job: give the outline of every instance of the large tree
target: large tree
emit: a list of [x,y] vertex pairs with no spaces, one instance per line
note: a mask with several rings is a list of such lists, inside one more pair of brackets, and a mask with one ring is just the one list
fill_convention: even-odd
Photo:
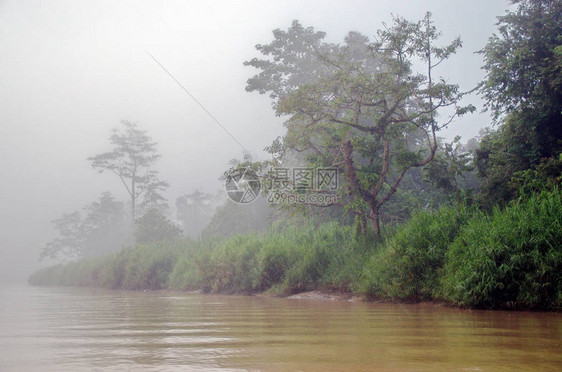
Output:
[[[454,117],[473,110],[472,106],[458,107],[462,94],[457,85],[448,84],[444,79],[435,77],[435,68],[453,54],[461,45],[460,38],[441,48],[433,45],[440,35],[433,24],[429,12],[420,22],[412,22],[396,17],[392,26],[379,31],[374,42],[356,32],[350,32],[342,45],[323,42],[325,34],[302,26],[295,20],[288,31],[274,30],[274,40],[269,44],[255,47],[267,58],[250,60],[244,64],[260,69],[260,73],[248,80],[247,90],[270,94],[277,114],[287,116],[285,136],[271,147],[278,157],[290,152],[301,153],[308,166],[339,167],[345,175],[344,190],[346,208],[355,214],[371,220],[374,234],[379,236],[381,208],[396,192],[407,171],[428,164],[434,157],[438,146],[437,131],[451,123]],[[438,110],[450,107],[450,115],[442,120],[438,119]],[[426,65],[422,72],[415,72],[412,66],[420,62]]]
[[560,130],[560,122],[562,103],[562,2],[558,0],[511,0],[512,4],[517,5],[517,9],[509,12],[504,16],[498,17],[498,32],[489,38],[487,45],[480,52],[484,57],[485,62],[483,68],[487,74],[480,86],[481,93],[487,101],[487,106],[492,112],[495,119],[501,119],[503,115],[518,111],[533,110],[537,115],[542,112],[544,129],[551,135],[553,130]]
[[127,121],[121,121],[122,128],[114,128],[109,140],[114,147],[112,151],[99,154],[89,158],[94,169],[98,169],[100,173],[107,171],[114,173],[120,180],[129,195],[131,210],[131,219],[134,226],[136,215],[136,209],[139,199],[143,197],[143,205],[148,209],[160,207],[166,201],[160,193],[169,185],[165,182],[159,180],[158,173],[153,166],[160,156],[156,149],[156,144],[146,132],[138,128],[137,124]]
[[487,101],[487,108],[492,112],[495,122],[499,124],[498,130],[483,137],[481,147],[477,152],[477,164],[480,174],[484,179],[482,199],[489,205],[506,202],[518,194],[511,181],[517,173],[537,166],[548,158],[556,158],[562,149],[562,2],[558,0],[515,0],[516,9],[498,18],[498,32],[491,37],[485,47],[480,53],[484,56],[486,77],[480,85],[480,92]]

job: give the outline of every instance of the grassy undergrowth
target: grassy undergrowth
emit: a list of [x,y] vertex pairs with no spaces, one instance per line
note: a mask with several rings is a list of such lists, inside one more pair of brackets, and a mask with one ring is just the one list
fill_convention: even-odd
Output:
[[112,289],[128,289],[132,290],[151,289],[163,289],[168,287],[169,275],[181,255],[185,254],[185,248],[190,244],[183,244],[179,242],[167,243],[162,242],[148,245],[139,245],[102,258],[81,260],[74,262],[58,265],[40,270],[30,277],[30,284],[41,285],[84,286],[94,286]]
[[491,308],[562,309],[562,199],[560,191],[556,188],[552,191],[515,202],[502,210],[498,209],[487,215],[469,208],[442,208],[436,212],[420,211],[407,223],[396,228],[378,243],[356,237],[352,228],[333,222],[316,226],[311,223],[292,223],[270,227],[266,232],[238,235],[223,239],[196,241],[182,241],[138,246],[101,259],[85,260],[40,270],[29,279],[32,284],[50,285],[98,286],[107,288],[201,290],[206,292],[250,294],[267,291],[273,294],[284,295],[315,289],[346,291],[371,297],[410,301],[437,300],[468,307]]
[[441,208],[438,212],[422,211],[413,216],[408,223],[398,228],[396,232],[383,243],[380,249],[372,254],[365,266],[360,286],[360,291],[368,296],[378,298],[382,297],[408,301],[434,300],[439,294],[439,280],[442,274],[446,254],[449,248],[471,216],[473,212],[463,206],[456,209],[452,208]]
[[490,215],[480,213],[469,221],[448,251],[443,274],[441,278],[442,298],[462,306],[485,308],[509,307],[537,309],[562,309],[562,199],[560,191],[556,189],[553,193],[544,193],[526,200],[514,203],[504,210],[495,209]]
[[263,233],[242,235],[216,242],[212,246],[199,250],[191,256],[185,256],[176,265],[170,277],[170,287],[177,289],[201,289],[207,292],[236,293],[250,294],[269,290],[279,294],[287,294],[319,288],[329,288],[349,291],[357,280],[366,254],[365,250],[359,249],[351,228],[332,223],[316,227],[312,224],[301,226],[294,225],[282,228],[272,228]]

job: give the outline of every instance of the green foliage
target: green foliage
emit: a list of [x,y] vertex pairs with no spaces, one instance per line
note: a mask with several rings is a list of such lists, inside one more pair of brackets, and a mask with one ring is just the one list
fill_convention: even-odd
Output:
[[483,68],[487,73],[486,79],[480,84],[480,92],[487,101],[487,108],[492,110],[496,121],[502,123],[497,132],[490,132],[483,137],[481,147],[476,154],[476,162],[480,175],[484,180],[481,197],[482,204],[489,209],[496,204],[504,205],[518,196],[518,185],[512,183],[512,177],[518,177],[529,169],[537,167],[544,158],[557,159],[562,150],[562,60],[562,2],[547,0],[521,0],[512,2],[517,4],[517,9],[499,18],[497,35],[492,36],[482,51],[485,61]]
[[550,191],[562,185],[562,153],[556,158],[550,158],[542,159],[540,163],[535,167],[522,171],[516,172],[512,178],[511,185],[513,188],[518,189],[521,196],[529,196],[535,193],[539,193],[544,190]]
[[511,181],[515,174],[531,168],[539,163],[541,155],[540,145],[535,124],[538,118],[528,117],[520,113],[513,113],[508,116],[502,126],[496,131],[487,131],[481,140],[479,149],[475,151],[475,162],[479,175],[482,179],[482,191],[480,197],[481,205],[488,209],[497,204],[504,205],[517,196],[517,190]]
[[276,293],[288,294],[318,288],[326,288],[344,290],[351,290],[363,261],[357,258],[364,255],[354,245],[352,228],[341,226],[335,222],[317,227],[311,224],[286,226],[282,228],[272,228],[261,234],[251,233],[226,239],[181,261],[172,274],[171,287],[187,289],[199,288],[205,291],[229,293],[252,293],[270,290]]
[[454,140],[450,143],[443,143],[438,147],[434,161],[424,167],[424,180],[432,184],[438,189],[442,191],[449,199],[456,200],[457,204],[461,203],[462,196],[470,193],[475,186],[473,170],[472,154],[460,143],[461,136],[456,136]]
[[489,210],[496,204],[503,206],[518,196],[522,192],[527,194],[551,188],[555,185],[559,185],[562,179],[562,153],[548,158],[540,158],[541,154],[534,127],[528,124],[534,121],[523,121],[520,115],[514,115],[509,116],[504,124],[496,131],[488,131],[483,137],[480,144],[480,148],[476,150],[475,162],[479,175],[483,180],[479,197],[480,205]]
[[464,206],[456,208],[442,208],[435,212],[429,211],[421,211],[416,214],[405,224],[399,227],[396,231],[369,260],[365,267],[361,284],[361,292],[372,297],[378,297],[418,301],[436,298],[439,287],[439,279],[445,260],[446,253],[463,226],[469,218],[472,212]]
[[[119,283],[118,287],[125,289],[163,289],[168,287],[168,281],[169,275],[178,259],[182,251],[182,247],[178,242],[172,243],[161,242],[145,245],[140,245],[127,251],[121,253],[124,257],[117,256],[113,272],[117,277],[110,276],[106,279],[112,280],[114,285]],[[121,283],[117,280],[122,274]]]
[[525,200],[514,202],[506,210],[495,209],[491,215],[481,214],[470,221],[455,241],[447,255],[447,262],[442,282],[444,299],[463,306],[490,308],[504,307],[531,308],[562,308],[562,302],[562,205],[562,193],[556,188],[551,193],[545,192]]
[[[492,110],[497,119],[503,114],[519,110],[551,113],[560,118],[560,108],[562,104],[562,60],[560,50],[562,43],[560,36],[562,32],[562,2],[554,0],[511,0],[518,5],[516,10],[498,18],[498,34],[493,35],[480,53],[484,55],[485,64],[483,68],[487,73],[486,79],[480,84],[480,90],[487,102],[487,107]],[[557,126],[560,120],[550,123]]]
[[[376,298],[413,301],[442,300],[461,306],[483,308],[562,309],[562,124],[562,2],[550,0],[511,0],[518,8],[499,18],[497,35],[492,36],[483,51],[486,78],[478,87],[500,128],[484,133],[475,152],[465,151],[458,139],[439,148],[437,133],[457,116],[474,111],[474,106],[457,107],[464,95],[458,87],[432,75],[435,67],[451,56],[462,45],[459,38],[440,48],[433,44],[441,37],[428,14],[418,23],[395,17],[393,24],[376,33],[375,41],[351,31],[342,44],[324,42],[325,34],[294,22],[288,31],[275,30],[272,43],[256,47],[264,59],[254,59],[244,63],[260,70],[248,82],[246,90],[270,94],[277,115],[287,115],[287,133],[267,148],[274,160],[254,163],[246,153],[244,161],[233,161],[231,169],[262,171],[266,166],[294,164],[316,167],[336,167],[342,174],[339,204],[323,215],[327,220],[280,219],[272,225],[271,209],[261,197],[248,207],[228,202],[220,206],[202,234],[204,241],[178,240],[181,232],[159,211],[167,205],[160,193],[167,187],[152,166],[159,157],[155,143],[134,123],[126,122],[109,137],[114,150],[90,158],[93,168],[117,174],[130,196],[133,222],[138,201],[145,214],[138,220],[135,234],[139,245],[102,258],[88,258],[40,270],[29,279],[32,284],[51,285],[96,286],[108,288],[202,290],[206,292],[251,294],[264,291],[284,295],[315,289],[349,291]],[[123,206],[107,193],[88,207],[85,220],[78,211],[53,222],[61,235],[42,250],[41,257],[74,259],[93,255],[85,252],[112,251],[111,241],[122,242]],[[189,220],[202,215],[212,197],[197,192],[178,199],[178,218],[190,226]],[[462,205],[473,165],[481,178],[480,212]],[[372,232],[379,237],[379,221],[398,223],[379,240],[368,234],[367,219],[372,220]],[[457,199],[457,208],[443,207],[434,212],[426,209],[435,204],[444,205],[439,190]],[[450,118],[439,118],[440,107],[454,107]],[[411,67],[420,62],[427,66],[423,73],[415,73]],[[307,212],[319,207],[300,205],[294,209]],[[425,208],[411,217],[411,210]]]
[[334,223],[330,223],[317,227],[309,226],[304,230],[300,228],[294,228],[294,233],[298,233],[296,241],[285,241],[287,249],[292,257],[291,264],[286,271],[286,275],[275,290],[285,294],[295,293],[319,288],[349,291],[353,289],[362,263],[360,257],[364,257],[362,249],[356,246],[354,239],[353,229],[349,227],[343,227]]
[[85,259],[64,264],[60,264],[39,270],[30,277],[29,282],[34,285],[46,285],[69,286],[97,286],[99,277],[99,269],[106,259]]

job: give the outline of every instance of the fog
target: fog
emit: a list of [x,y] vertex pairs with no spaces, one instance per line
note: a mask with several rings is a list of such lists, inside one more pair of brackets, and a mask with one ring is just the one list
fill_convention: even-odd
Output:
[[[219,175],[228,167],[229,159],[241,157],[242,149],[148,56],[149,51],[256,159],[267,159],[262,149],[283,132],[282,118],[275,117],[267,97],[245,92],[245,81],[256,72],[241,63],[258,55],[254,45],[271,41],[274,28],[288,29],[293,19],[327,33],[327,40],[339,42],[351,29],[372,37],[383,21],[390,22],[391,13],[417,20],[430,10],[446,41],[461,35],[463,47],[439,73],[467,90],[472,89],[483,77],[481,57],[474,52],[481,49],[495,29],[496,16],[503,14],[508,4],[502,0],[455,1],[439,0],[416,2],[401,0],[351,1],[216,1],[0,1],[0,128],[0,250],[0,282],[23,281],[38,265],[39,250],[56,235],[50,222],[66,212],[71,212],[98,198],[101,192],[109,191],[125,202],[127,195],[116,177],[95,172],[86,159],[94,154],[111,150],[107,138],[122,119],[137,122],[158,144],[160,177],[170,183],[166,196],[172,208],[177,197],[197,189],[212,193],[220,189]],[[443,135],[450,139],[460,133],[465,141],[490,124],[489,114],[478,113],[458,119]],[[482,101],[474,95],[465,100],[481,109]]]

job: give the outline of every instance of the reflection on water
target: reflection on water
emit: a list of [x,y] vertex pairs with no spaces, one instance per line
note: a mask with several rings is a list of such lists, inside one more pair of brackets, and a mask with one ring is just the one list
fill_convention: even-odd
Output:
[[562,315],[550,313],[468,311],[425,305],[374,304],[252,297],[218,296],[161,292],[129,292],[83,289],[22,287],[0,289],[0,371],[89,370],[176,370],[180,371],[217,370],[277,370],[345,371],[349,370],[414,371],[456,370],[465,371],[558,370],[562,365]]

